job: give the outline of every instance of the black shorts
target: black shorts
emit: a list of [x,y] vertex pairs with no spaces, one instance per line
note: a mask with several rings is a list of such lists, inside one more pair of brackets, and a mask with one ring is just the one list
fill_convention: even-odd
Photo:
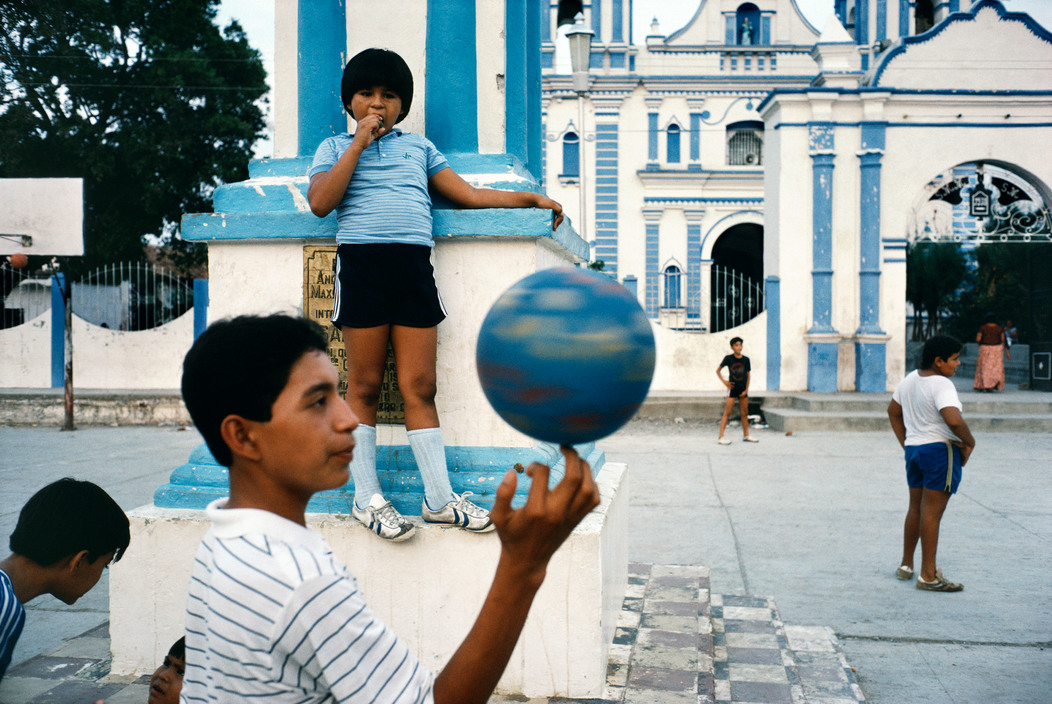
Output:
[[339,327],[368,328],[387,324],[418,328],[434,327],[447,316],[437,289],[431,257],[432,249],[424,245],[392,243],[388,244],[342,244],[338,246],[335,268],[334,308],[332,322]]
[[738,385],[740,384],[735,383],[729,391],[729,398],[740,398],[744,393],[747,397],[746,391],[746,387],[744,384]]

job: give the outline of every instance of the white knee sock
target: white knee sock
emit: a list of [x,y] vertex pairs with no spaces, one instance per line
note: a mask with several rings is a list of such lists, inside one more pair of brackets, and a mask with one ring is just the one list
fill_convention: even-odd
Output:
[[369,505],[373,495],[382,493],[378,479],[376,467],[376,427],[360,424],[353,432],[355,443],[350,469],[355,491],[355,504],[360,510]]
[[454,498],[447,470],[444,445],[440,428],[427,428],[408,431],[408,438],[425,487],[425,499],[429,508],[434,510],[442,507]]

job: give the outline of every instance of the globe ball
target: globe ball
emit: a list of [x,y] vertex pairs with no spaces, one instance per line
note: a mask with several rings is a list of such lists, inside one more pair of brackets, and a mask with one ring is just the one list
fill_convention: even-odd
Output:
[[539,271],[517,282],[496,300],[481,326],[476,351],[477,370],[484,393],[497,414],[518,431],[538,440],[559,444],[582,444],[610,435],[631,419],[646,397],[653,376],[656,353],[652,326],[633,295],[614,279],[589,269],[561,267]]

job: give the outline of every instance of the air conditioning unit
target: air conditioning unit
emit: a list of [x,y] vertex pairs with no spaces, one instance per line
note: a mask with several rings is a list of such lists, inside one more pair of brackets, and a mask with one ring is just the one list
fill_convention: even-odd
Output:
[[749,165],[753,165],[758,164],[759,160],[759,155],[755,153],[747,153],[745,156],[745,164]]

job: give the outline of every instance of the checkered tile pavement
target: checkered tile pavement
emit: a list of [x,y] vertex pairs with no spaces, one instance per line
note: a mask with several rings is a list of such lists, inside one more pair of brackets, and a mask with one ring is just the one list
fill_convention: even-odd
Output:
[[[527,704],[704,704],[730,702],[741,704],[858,704],[866,701],[833,633],[828,628],[785,626],[772,599],[764,597],[710,594],[708,567],[630,564],[628,584],[609,657],[605,691],[601,699],[532,699]],[[148,695],[148,677],[118,678],[109,676],[108,624],[103,624],[50,652],[10,668],[0,687],[2,704],[65,704],[106,699],[107,704],[144,704]],[[524,699],[494,696],[490,704],[523,704]]]

